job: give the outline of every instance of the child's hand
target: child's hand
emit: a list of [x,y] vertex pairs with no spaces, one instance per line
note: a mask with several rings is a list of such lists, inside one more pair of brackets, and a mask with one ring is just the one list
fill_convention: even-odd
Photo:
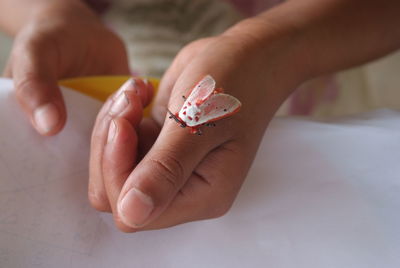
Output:
[[60,1],[54,1],[58,4],[49,4],[34,11],[32,16],[19,31],[16,37],[10,58],[4,73],[5,77],[13,77],[16,89],[17,98],[38,132],[43,135],[52,135],[58,133],[62,128],[66,119],[66,114],[63,100],[56,81],[61,78],[90,75],[121,74],[128,74],[129,70],[124,46],[121,40],[106,28],[96,16],[83,4],[76,1],[67,1],[60,5]]
[[[162,80],[153,111],[153,119],[145,119],[139,125],[141,105],[134,97],[123,113],[106,114],[114,109],[110,100],[103,108],[95,127],[92,143],[89,194],[93,206],[101,210],[112,211],[117,225],[122,231],[134,231],[148,229],[162,228],[186,222],[217,217],[226,213],[232,204],[250,167],[267,124],[280,104],[300,80],[300,72],[292,72],[294,64],[286,60],[289,51],[286,45],[272,40],[270,49],[259,49],[257,40],[234,32],[219,37],[201,40],[191,44],[182,50]],[[182,95],[187,95],[191,88],[208,73],[215,78],[218,87],[223,87],[227,93],[236,97],[242,102],[242,108],[238,114],[216,122],[216,127],[211,128],[203,127],[203,136],[190,134],[187,128],[183,129],[173,120],[167,119],[166,112],[167,107],[173,112],[179,111],[183,103]],[[139,163],[140,155],[144,156]]]

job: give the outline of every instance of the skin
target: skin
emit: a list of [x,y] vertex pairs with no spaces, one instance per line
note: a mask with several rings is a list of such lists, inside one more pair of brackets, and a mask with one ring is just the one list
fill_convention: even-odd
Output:
[[[99,19],[85,4],[77,0],[17,0],[0,0],[0,27],[15,38],[11,54],[2,76],[13,78],[18,101],[35,128],[41,135],[53,135],[62,130],[66,120],[66,113],[64,103],[56,81],[61,78],[95,75],[106,75],[129,74],[129,70],[125,48],[123,42],[113,33],[103,25]],[[49,104],[53,104],[47,114],[42,112],[42,107],[49,107]]]
[[[213,218],[224,215],[230,208],[247,174],[265,130],[278,107],[300,83],[316,76],[354,66],[384,55],[400,47],[400,16],[400,2],[396,0],[381,1],[313,0],[296,0],[287,2],[256,17],[242,21],[219,36],[195,41],[182,49],[162,79],[151,118],[142,119],[142,109],[148,103],[151,90],[149,85],[138,81],[115,94],[108,99],[99,114],[93,131],[90,164],[89,197],[91,204],[98,210],[112,212],[117,226],[121,231],[128,232],[163,228],[191,221]],[[225,89],[227,93],[236,97],[242,102],[242,110],[232,117],[218,121],[216,128],[205,128],[203,136],[191,135],[166,116],[166,107],[173,112],[178,112],[183,103],[182,97],[206,74],[212,75],[217,82],[217,86]]]

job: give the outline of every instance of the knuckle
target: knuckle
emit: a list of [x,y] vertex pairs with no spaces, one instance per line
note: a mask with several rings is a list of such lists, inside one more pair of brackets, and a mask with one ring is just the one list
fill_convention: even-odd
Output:
[[38,48],[46,44],[40,37],[35,37],[31,35],[25,34],[17,36],[15,43],[12,50],[12,56],[16,58],[21,57],[22,57],[26,58],[27,55],[30,55],[34,53],[38,50]]
[[171,187],[175,189],[180,187],[183,182],[184,170],[183,166],[179,160],[173,156],[169,155],[170,156],[164,156],[161,158],[151,158],[150,160],[155,168],[155,172],[157,175],[153,177],[155,178],[166,181]]
[[23,78],[19,79],[20,80],[15,81],[15,85],[16,97],[20,100],[30,100],[30,102],[41,102],[45,95],[43,91],[38,90],[38,87],[34,85],[40,85],[40,84],[39,80],[36,74],[32,72],[26,72]]
[[205,38],[201,38],[190,43],[185,47],[183,48],[189,50],[199,48],[197,47],[201,47],[206,44],[210,42],[216,38],[213,37],[209,37]]
[[31,83],[32,85],[32,80],[36,79],[35,78],[32,72],[27,72],[23,78],[19,80],[15,81],[15,86],[17,98],[23,98],[28,97],[33,94],[32,93],[31,90],[32,90]]
[[193,56],[193,52],[195,52],[204,47],[204,45],[205,45],[215,39],[211,37],[209,38],[205,38],[199,39],[190,43],[184,47],[183,48],[179,53],[179,54],[178,58],[182,58],[183,61],[186,62],[192,58]]

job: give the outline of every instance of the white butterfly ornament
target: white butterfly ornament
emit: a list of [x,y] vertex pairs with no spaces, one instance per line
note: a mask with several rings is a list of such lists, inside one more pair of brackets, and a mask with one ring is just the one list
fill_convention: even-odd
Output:
[[183,127],[190,127],[190,133],[200,135],[202,134],[200,127],[204,125],[209,126],[215,126],[214,122],[218,120],[232,115],[236,113],[240,110],[241,104],[239,100],[232,96],[224,93],[222,88],[215,88],[216,84],[215,80],[209,75],[207,75],[193,88],[187,98],[183,96],[185,101],[179,112],[174,114],[168,110],[170,115],[169,118],[172,118]]

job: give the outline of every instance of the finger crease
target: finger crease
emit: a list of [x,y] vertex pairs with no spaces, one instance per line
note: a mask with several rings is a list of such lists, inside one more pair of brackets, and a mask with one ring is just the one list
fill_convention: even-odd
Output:
[[193,175],[195,175],[198,179],[211,187],[212,185],[210,181],[208,180],[202,175],[197,171],[193,171]]
[[186,195],[184,191],[182,190],[184,189],[180,189],[178,192],[179,195],[184,196]]
[[[178,169],[178,174],[176,174],[177,172],[174,172],[172,168],[171,168],[166,164],[162,161],[155,159],[150,159],[150,160],[162,169],[164,170],[167,175],[165,176],[164,177],[165,180],[169,182],[172,186],[172,187],[177,188],[177,181],[172,178],[176,178],[175,177],[179,178],[183,176],[183,168],[181,164],[176,160],[172,160],[177,168]],[[174,159],[172,158],[171,158],[169,159]]]

